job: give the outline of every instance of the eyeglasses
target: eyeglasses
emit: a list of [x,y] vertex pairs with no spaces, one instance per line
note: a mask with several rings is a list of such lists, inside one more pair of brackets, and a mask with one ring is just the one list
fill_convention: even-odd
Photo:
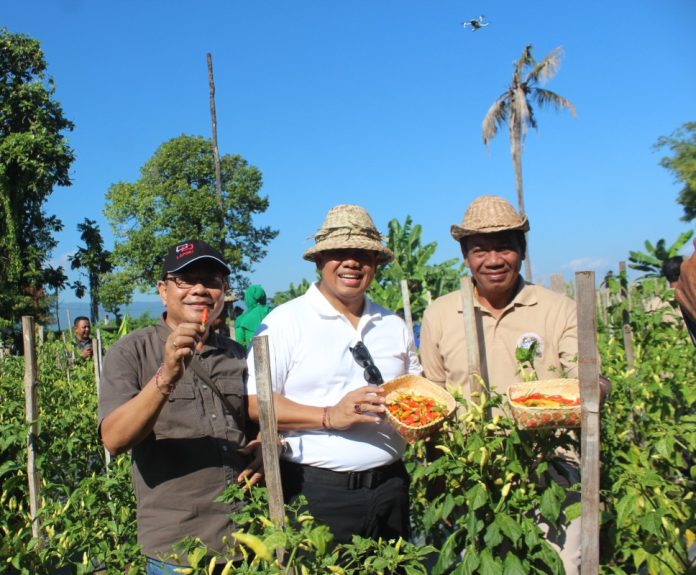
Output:
[[225,285],[225,280],[219,276],[196,277],[188,276],[169,276],[165,277],[165,281],[173,281],[178,289],[190,289],[200,284],[207,288],[214,289],[222,289]]
[[369,384],[380,385],[384,382],[380,371],[374,363],[374,362],[369,351],[362,341],[358,341],[354,347],[348,347],[354,359],[358,365],[364,369],[364,378]]

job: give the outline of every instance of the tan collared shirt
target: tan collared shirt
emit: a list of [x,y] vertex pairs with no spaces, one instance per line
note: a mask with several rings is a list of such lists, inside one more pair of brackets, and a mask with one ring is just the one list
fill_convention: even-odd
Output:
[[[232,507],[215,500],[247,464],[236,451],[244,445],[244,387],[247,371],[244,349],[234,341],[213,334],[207,341],[200,355],[201,363],[236,414],[232,416],[215,393],[188,368],[163,408],[150,435],[132,449],[132,472],[137,500],[138,541],[147,557],[159,557],[172,553],[172,545],[187,536],[199,537],[213,549],[222,549],[222,538],[235,529],[229,517]],[[99,423],[115,409],[135,396],[151,379],[162,362],[165,342],[172,330],[162,321],[158,326],[135,331],[113,345],[106,356],[100,384]]]
[[[569,298],[533,284],[529,284],[520,279],[520,286],[514,298],[497,320],[486,308],[475,302],[475,316],[482,329],[478,341],[482,359],[481,368],[483,379],[499,393],[505,393],[510,383],[523,381],[515,355],[518,346],[527,346],[533,340],[537,341],[537,356],[533,364],[539,379],[552,379],[562,377],[577,377],[577,322],[575,302]],[[461,292],[457,291],[438,298],[426,309],[421,328],[420,357],[426,378],[442,385],[461,386],[465,396],[469,398],[467,349],[463,321]]]

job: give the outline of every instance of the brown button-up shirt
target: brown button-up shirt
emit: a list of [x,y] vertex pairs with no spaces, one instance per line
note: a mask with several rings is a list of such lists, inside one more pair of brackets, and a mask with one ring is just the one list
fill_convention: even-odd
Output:
[[[213,391],[189,367],[162,409],[152,432],[145,440],[132,449],[132,472],[137,500],[138,541],[147,557],[161,557],[172,553],[172,545],[187,536],[200,537],[210,548],[222,550],[222,539],[235,529],[228,517],[232,511],[231,506],[214,501],[247,465],[237,450],[245,444],[244,428],[245,422],[244,387],[247,371],[244,349],[234,341],[212,334],[199,357],[202,365],[225,398],[225,404],[235,411],[234,417]],[[138,394],[153,376],[163,360],[165,341],[172,330],[162,321],[158,326],[135,331],[114,344],[105,358],[100,385],[99,410],[99,424],[114,410]]]
[[[502,394],[511,383],[523,381],[515,355],[518,346],[528,347],[532,340],[537,340],[537,356],[533,364],[539,379],[553,379],[565,376],[577,378],[577,322],[575,301],[539,286],[527,283],[520,279],[520,285],[517,293],[498,319],[475,300],[475,315],[482,330],[477,336],[482,359],[481,364],[482,378],[491,388]],[[426,378],[442,385],[461,386],[465,396],[469,399],[467,350],[463,319],[461,293],[457,291],[438,298],[426,310],[421,327],[420,356]]]

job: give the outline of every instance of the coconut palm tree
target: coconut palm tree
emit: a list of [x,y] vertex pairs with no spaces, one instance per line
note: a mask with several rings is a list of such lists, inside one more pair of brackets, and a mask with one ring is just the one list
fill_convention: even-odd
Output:
[[[559,69],[562,56],[562,48],[556,48],[537,63],[532,54],[532,45],[527,45],[518,61],[514,63],[514,71],[512,80],[509,86],[496,100],[487,112],[482,125],[482,136],[486,147],[496,135],[499,127],[506,123],[509,131],[512,158],[515,171],[518,203],[520,214],[525,215],[522,176],[521,157],[524,139],[528,127],[537,128],[532,102],[540,107],[550,106],[558,110],[568,109],[575,117],[575,109],[572,103],[558,94],[538,86],[554,77]],[[525,275],[528,281],[532,280],[530,257],[528,251],[525,263]]]

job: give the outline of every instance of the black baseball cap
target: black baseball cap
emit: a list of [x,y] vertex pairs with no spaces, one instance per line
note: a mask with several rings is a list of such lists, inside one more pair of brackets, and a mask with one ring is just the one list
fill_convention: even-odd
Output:
[[188,240],[171,247],[168,251],[163,263],[163,279],[167,274],[181,271],[192,264],[199,262],[211,263],[216,269],[226,276],[230,274],[230,270],[224,262],[222,254],[218,251],[206,243],[200,240]]

